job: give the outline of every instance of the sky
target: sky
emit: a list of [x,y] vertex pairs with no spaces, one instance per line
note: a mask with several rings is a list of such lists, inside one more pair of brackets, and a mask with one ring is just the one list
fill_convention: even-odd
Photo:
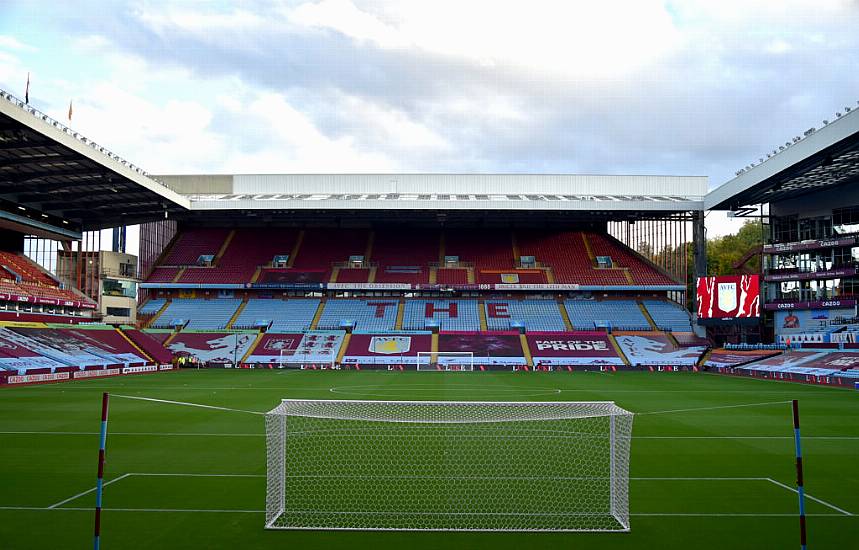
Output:
[[[30,1],[0,0],[0,87],[22,98],[29,73],[31,104],[64,122],[73,102],[71,127],[152,173],[354,173],[381,172],[550,173],[706,175],[713,188],[731,179],[737,170],[848,106],[859,108],[859,0],[697,1],[614,0],[586,1],[381,0],[243,1],[88,1],[40,3]],[[710,237],[736,230],[738,223],[713,212],[706,221]]]

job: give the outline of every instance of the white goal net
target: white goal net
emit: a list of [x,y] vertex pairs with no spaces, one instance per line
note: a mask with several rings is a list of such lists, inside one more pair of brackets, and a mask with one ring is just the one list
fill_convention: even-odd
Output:
[[474,371],[474,356],[473,352],[417,352],[417,371]]
[[266,528],[280,529],[547,531],[629,531],[628,474],[633,414],[609,402],[453,402],[286,400],[267,414],[267,477]]

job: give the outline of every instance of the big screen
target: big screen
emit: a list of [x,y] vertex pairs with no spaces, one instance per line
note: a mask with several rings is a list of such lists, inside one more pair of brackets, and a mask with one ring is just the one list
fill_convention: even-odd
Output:
[[702,277],[697,279],[697,289],[698,319],[705,319],[757,318],[760,314],[759,275],[734,275],[730,276]]

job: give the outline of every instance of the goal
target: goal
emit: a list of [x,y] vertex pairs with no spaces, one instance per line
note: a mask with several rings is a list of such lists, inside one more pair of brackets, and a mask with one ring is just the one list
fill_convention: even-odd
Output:
[[595,531],[618,532],[629,531],[628,474],[633,414],[609,402],[464,402],[285,400],[266,415],[267,463],[266,529],[494,531]]
[[474,356],[473,352],[417,352],[417,371],[474,371]]

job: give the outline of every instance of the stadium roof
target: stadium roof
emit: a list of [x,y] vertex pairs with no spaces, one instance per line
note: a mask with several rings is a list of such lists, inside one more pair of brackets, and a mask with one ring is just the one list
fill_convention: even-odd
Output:
[[0,207],[0,226],[60,239],[75,238],[79,232],[150,221],[187,210],[191,202],[149,176],[144,171],[11,95],[0,90]]
[[742,207],[777,202],[817,191],[859,183],[859,109],[853,109],[819,129],[809,129],[802,138],[798,136],[780,147],[763,162],[744,170],[736,177],[709,193],[703,202],[706,210],[736,210]]
[[530,216],[558,213],[569,219],[641,219],[701,210],[707,187],[707,177],[521,174],[283,174],[221,176],[207,175],[159,176],[191,201],[191,211],[195,214],[224,215],[228,212],[284,211],[304,215],[310,212],[385,211],[395,217],[397,213],[430,212],[468,215],[476,211],[514,215],[521,213]]

